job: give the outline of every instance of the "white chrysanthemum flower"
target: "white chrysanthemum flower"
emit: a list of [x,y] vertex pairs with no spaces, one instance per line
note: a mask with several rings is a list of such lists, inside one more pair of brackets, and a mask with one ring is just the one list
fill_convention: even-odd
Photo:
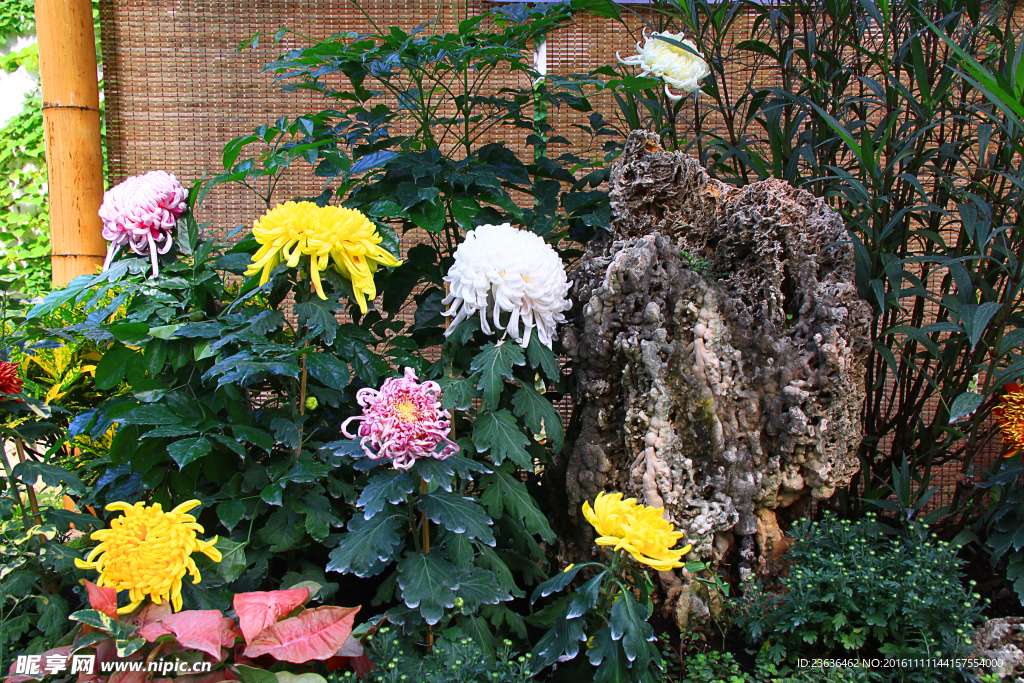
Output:
[[641,67],[641,75],[654,75],[664,80],[666,95],[673,100],[679,100],[684,96],[675,94],[668,88],[671,86],[687,93],[696,92],[700,87],[700,81],[711,73],[708,63],[700,56],[659,38],[668,38],[682,43],[696,51],[696,47],[692,41],[683,38],[683,33],[674,34],[670,32],[653,33],[650,37],[644,32],[645,42],[643,46],[637,43],[639,54],[623,59],[616,54],[622,64]]
[[[443,315],[455,317],[446,332],[446,336],[455,330],[458,324],[479,312],[481,328],[485,334],[494,334],[488,322],[488,311],[495,327],[512,336],[524,349],[529,343],[534,327],[542,344],[551,348],[557,324],[566,321],[563,313],[572,306],[566,298],[570,287],[562,262],[555,250],[536,234],[515,228],[507,223],[499,225],[482,225],[471,231],[455,251],[455,261],[444,280],[450,284],[450,294],[442,302],[450,306]],[[509,313],[505,326],[500,321],[503,313]]]

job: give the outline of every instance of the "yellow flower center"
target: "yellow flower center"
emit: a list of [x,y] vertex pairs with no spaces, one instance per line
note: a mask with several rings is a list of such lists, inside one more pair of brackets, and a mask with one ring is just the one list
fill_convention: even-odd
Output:
[[412,401],[398,401],[393,404],[393,413],[405,422],[414,422],[418,420],[420,416],[418,407]]

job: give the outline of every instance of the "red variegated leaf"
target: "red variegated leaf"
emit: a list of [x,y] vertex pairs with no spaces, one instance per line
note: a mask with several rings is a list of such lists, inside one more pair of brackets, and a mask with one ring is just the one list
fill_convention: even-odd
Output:
[[91,608],[101,612],[112,618],[117,619],[117,591],[112,587],[101,587],[87,580],[83,580],[87,590],[89,603]]
[[325,660],[335,655],[349,637],[358,608],[347,608],[332,606],[324,606],[310,610],[306,610],[294,617],[286,619],[266,628],[255,637],[243,653],[247,657],[256,657],[267,654],[279,660],[294,663],[303,663],[313,660]]
[[279,619],[305,603],[309,596],[309,590],[304,588],[285,590],[243,593],[234,595],[233,603],[246,644],[250,644],[255,636],[268,627],[276,623]]
[[223,616],[218,610],[190,610],[167,616],[140,629],[140,634],[150,642],[165,634],[172,634],[181,646],[188,648],[198,650],[209,654],[217,660],[221,660],[222,622]]

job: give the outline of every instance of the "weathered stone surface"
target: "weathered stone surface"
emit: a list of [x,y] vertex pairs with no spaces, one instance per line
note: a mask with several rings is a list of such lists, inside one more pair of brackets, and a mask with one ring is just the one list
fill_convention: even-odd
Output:
[[[572,274],[574,307],[562,333],[563,345],[575,364],[570,388],[576,404],[566,447],[550,473],[564,489],[561,550],[568,561],[591,554],[593,535],[578,510],[601,491],[619,491],[665,509],[668,517],[684,531],[700,559],[720,561],[730,545],[758,535],[775,549],[759,548],[762,563],[775,564],[781,535],[771,510],[830,496],[856,473],[870,309],[856,293],[852,249],[839,216],[820,200],[781,181],[763,181],[738,189],[711,179],[696,161],[680,153],[665,153],[653,133],[633,133],[611,176],[612,228],[609,236],[592,245]],[[666,579],[666,588],[679,596],[693,595]]]
[[984,623],[971,638],[975,646],[971,657],[993,665],[975,670],[979,674],[995,674],[1003,681],[1018,681],[1023,680],[1019,677],[1024,671],[1024,617],[1009,617],[990,620]]

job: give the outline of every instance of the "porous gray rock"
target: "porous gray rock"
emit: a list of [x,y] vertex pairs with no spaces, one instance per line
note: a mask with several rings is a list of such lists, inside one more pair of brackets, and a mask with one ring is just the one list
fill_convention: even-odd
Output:
[[[649,505],[665,507],[667,517],[686,533],[695,557],[713,563],[722,562],[729,546],[744,548],[748,536],[768,544],[742,572],[771,571],[780,550],[775,510],[830,496],[857,472],[870,311],[855,289],[853,251],[841,219],[821,200],[782,181],[767,180],[736,189],[710,178],[698,162],[682,153],[664,152],[656,135],[635,131],[611,174],[611,233],[592,244],[572,274],[574,305],[562,330],[562,343],[574,366],[569,388],[576,402],[566,445],[549,473],[564,499],[556,501],[563,559],[574,562],[592,553],[593,532],[578,511],[601,491],[620,491]],[[664,577],[666,589],[691,603],[676,608],[680,622],[707,611],[692,604],[697,594]]]

